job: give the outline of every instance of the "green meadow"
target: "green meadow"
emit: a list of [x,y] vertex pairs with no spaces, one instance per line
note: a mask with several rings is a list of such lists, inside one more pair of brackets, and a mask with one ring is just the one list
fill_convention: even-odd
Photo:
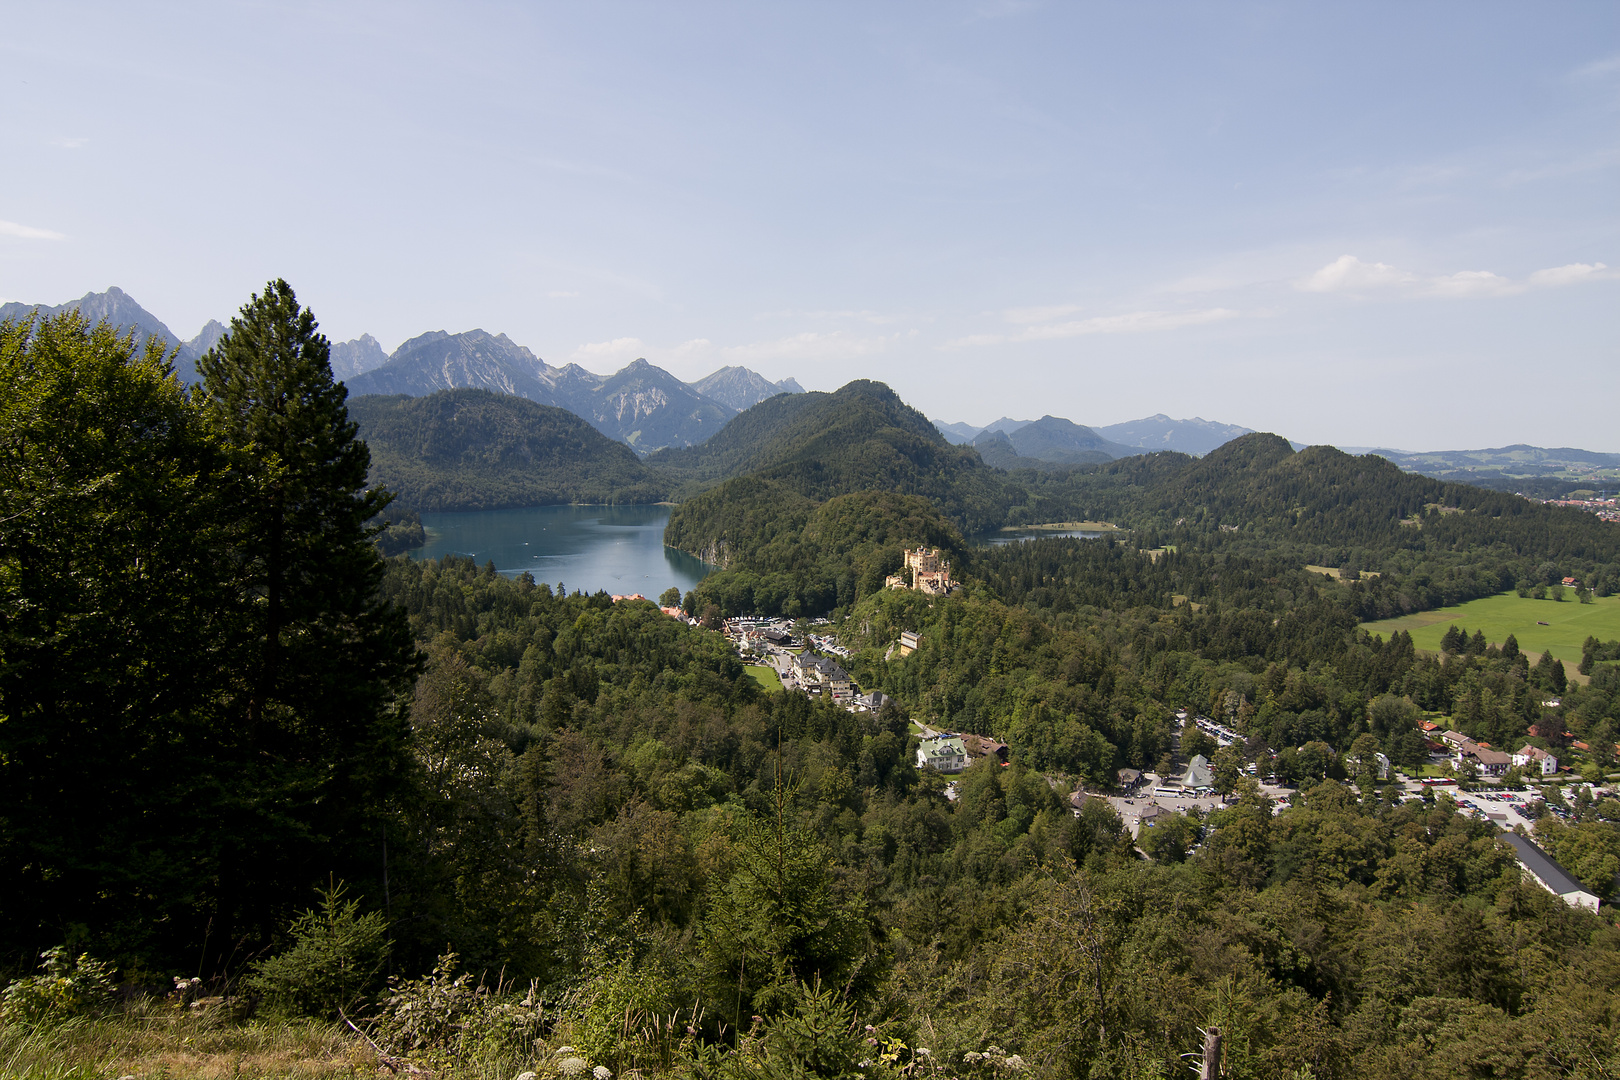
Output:
[[[775,692],[783,689],[779,676],[772,667],[761,665],[745,665],[745,671],[757,681],[768,692]],[[1579,657],[1579,649],[1577,649],[1577,661]]]
[[1620,596],[1596,598],[1589,604],[1577,603],[1572,594],[1563,602],[1522,598],[1510,592],[1447,608],[1363,624],[1364,630],[1387,637],[1399,629],[1408,631],[1418,649],[1437,650],[1448,626],[1455,624],[1469,632],[1481,631],[1489,643],[1500,644],[1511,633],[1523,651],[1536,656],[1545,651],[1573,666],[1581,661],[1583,644],[1589,635],[1604,641],[1620,639]]

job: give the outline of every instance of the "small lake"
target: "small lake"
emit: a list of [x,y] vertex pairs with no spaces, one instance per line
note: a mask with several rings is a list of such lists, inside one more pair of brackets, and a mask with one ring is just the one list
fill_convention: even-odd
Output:
[[1103,531],[1091,530],[1065,530],[1033,528],[1022,528],[996,532],[971,539],[970,543],[974,546],[1000,546],[1032,540],[1074,538],[1092,539],[1107,535]]
[[565,505],[488,511],[424,513],[420,517],[429,537],[425,546],[410,553],[413,559],[436,559],[449,554],[470,557],[481,566],[492,559],[499,573],[513,577],[525,572],[550,585],[564,584],[570,592],[603,590],[611,594],[640,593],[654,600],[671,585],[685,592],[715,569],[691,556],[664,546],[661,538],[672,508],[665,506],[569,506]]

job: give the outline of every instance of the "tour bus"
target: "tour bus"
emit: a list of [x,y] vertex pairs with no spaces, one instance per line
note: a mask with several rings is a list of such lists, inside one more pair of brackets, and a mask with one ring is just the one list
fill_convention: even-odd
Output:
[[1180,788],[1156,787],[1153,792],[1156,797],[1179,797],[1186,793]]

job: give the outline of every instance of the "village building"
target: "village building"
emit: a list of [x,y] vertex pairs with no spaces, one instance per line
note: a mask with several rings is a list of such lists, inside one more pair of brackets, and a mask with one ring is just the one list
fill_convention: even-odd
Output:
[[909,656],[919,648],[919,641],[918,634],[913,631],[902,631],[899,636],[899,649],[901,656]]
[[1117,787],[1121,790],[1127,792],[1133,792],[1143,783],[1143,776],[1140,770],[1131,768],[1120,768],[1116,775]]
[[1150,802],[1142,807],[1138,815],[1139,827],[1154,827],[1157,822],[1166,818],[1174,812],[1156,802]]
[[991,757],[1002,763],[1009,761],[1009,746],[990,737],[965,733],[959,736],[970,759],[975,760],[986,757]]
[[1555,775],[1558,769],[1558,758],[1545,750],[1528,744],[1512,755],[1512,764],[1518,768],[1536,768],[1542,776]]
[[957,736],[940,736],[923,740],[917,749],[917,765],[918,769],[931,768],[940,773],[961,773],[967,766],[967,752],[961,738]]
[[950,578],[950,563],[940,559],[938,549],[920,547],[914,550],[908,548],[904,554],[904,568],[902,573],[888,576],[885,580],[885,588],[908,588],[906,571],[910,572],[910,589],[934,595],[947,595],[958,583]]
[[1454,768],[1461,769],[1471,764],[1480,775],[1496,777],[1504,775],[1513,761],[1510,755],[1476,742],[1472,739],[1455,731],[1446,731],[1441,738],[1451,749],[1451,761]]
[[1191,789],[1210,788],[1214,786],[1214,774],[1208,760],[1203,754],[1196,755],[1190,760],[1186,771],[1180,779],[1180,783],[1185,787]]
[[1599,898],[1529,838],[1513,833],[1503,833],[1502,838],[1514,848],[1524,876],[1533,879],[1571,906],[1598,910]]
[[801,687],[812,693],[824,693],[834,701],[846,704],[852,703],[855,695],[855,689],[852,679],[844,669],[834,661],[806,652],[794,656],[789,667]]

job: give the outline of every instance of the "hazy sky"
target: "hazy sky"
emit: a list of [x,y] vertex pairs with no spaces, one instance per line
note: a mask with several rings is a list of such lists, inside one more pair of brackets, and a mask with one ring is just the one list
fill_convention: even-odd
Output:
[[820,390],[874,377],[935,418],[985,423],[1003,414],[1107,424],[1159,412],[1237,423],[1307,441],[1431,450],[1531,442],[1620,452],[1620,3],[883,3],[209,4],[0,3],[0,298],[52,304],[118,284],[183,337],[232,312],[270,277],[287,277],[335,341],[371,332],[388,348],[429,329],[502,331],[548,360],[608,372],[641,355],[689,380],[731,363]]

